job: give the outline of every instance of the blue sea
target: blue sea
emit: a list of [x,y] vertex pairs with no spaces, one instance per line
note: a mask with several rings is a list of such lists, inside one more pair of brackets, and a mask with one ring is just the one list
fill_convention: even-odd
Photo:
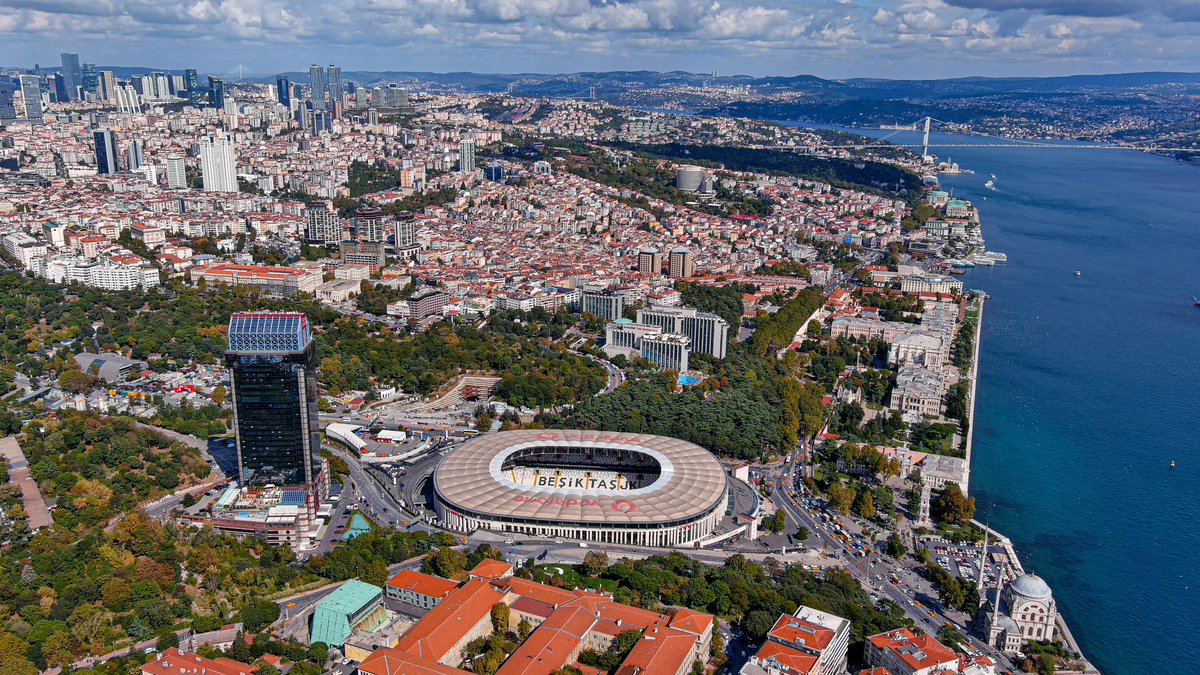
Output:
[[[1009,254],[1009,264],[972,270],[962,277],[966,286],[990,293],[984,317],[971,488],[979,516],[1012,539],[1025,567],[1046,579],[1084,652],[1102,672],[1113,674],[1200,672],[1200,423],[1200,309],[1192,304],[1200,292],[1200,167],[1141,153],[1108,149],[931,148],[976,174],[942,177],[942,187],[978,206],[988,249]],[[989,139],[933,134],[933,143],[1001,143]],[[913,143],[920,135],[906,132],[891,138]],[[983,185],[995,173],[995,190]]]

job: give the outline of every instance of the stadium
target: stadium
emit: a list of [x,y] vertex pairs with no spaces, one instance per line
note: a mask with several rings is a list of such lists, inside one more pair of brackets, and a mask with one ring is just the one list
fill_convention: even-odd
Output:
[[437,516],[448,528],[464,532],[480,529],[545,537],[559,537],[605,543],[663,547],[692,545],[717,530],[730,502],[726,473],[714,456],[700,446],[673,438],[626,433],[565,430],[522,430],[483,435],[466,443],[445,458],[434,472],[433,497]]

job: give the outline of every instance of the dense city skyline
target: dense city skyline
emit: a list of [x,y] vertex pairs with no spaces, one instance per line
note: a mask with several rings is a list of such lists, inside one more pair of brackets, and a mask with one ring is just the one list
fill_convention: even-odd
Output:
[[766,0],[629,0],[490,0],[354,2],[348,5],[223,2],[190,2],[164,7],[123,0],[84,4],[69,0],[17,0],[0,9],[0,32],[6,44],[0,58],[6,65],[56,64],[59,51],[77,51],[102,64],[173,68],[198,67],[208,72],[229,73],[242,66],[255,75],[301,69],[312,60],[341,63],[346,70],[537,72],[643,69],[771,75],[812,74],[825,77],[930,77],[1051,75],[1159,70],[1200,70],[1200,7],[1187,0],[1147,4],[1125,0],[1083,3],[1072,0],[912,0],[898,3],[855,0],[785,2]]

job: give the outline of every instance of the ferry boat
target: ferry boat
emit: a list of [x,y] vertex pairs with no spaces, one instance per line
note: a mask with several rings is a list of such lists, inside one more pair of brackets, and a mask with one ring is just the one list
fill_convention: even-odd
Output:
[[975,267],[975,262],[967,259],[955,259],[948,261],[952,267],[960,269],[972,268]]

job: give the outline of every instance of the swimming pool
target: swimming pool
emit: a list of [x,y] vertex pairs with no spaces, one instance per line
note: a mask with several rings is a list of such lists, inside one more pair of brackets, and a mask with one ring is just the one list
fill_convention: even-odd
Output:
[[678,384],[685,387],[688,386],[692,386],[700,383],[700,379],[693,376],[685,375],[678,375]]

